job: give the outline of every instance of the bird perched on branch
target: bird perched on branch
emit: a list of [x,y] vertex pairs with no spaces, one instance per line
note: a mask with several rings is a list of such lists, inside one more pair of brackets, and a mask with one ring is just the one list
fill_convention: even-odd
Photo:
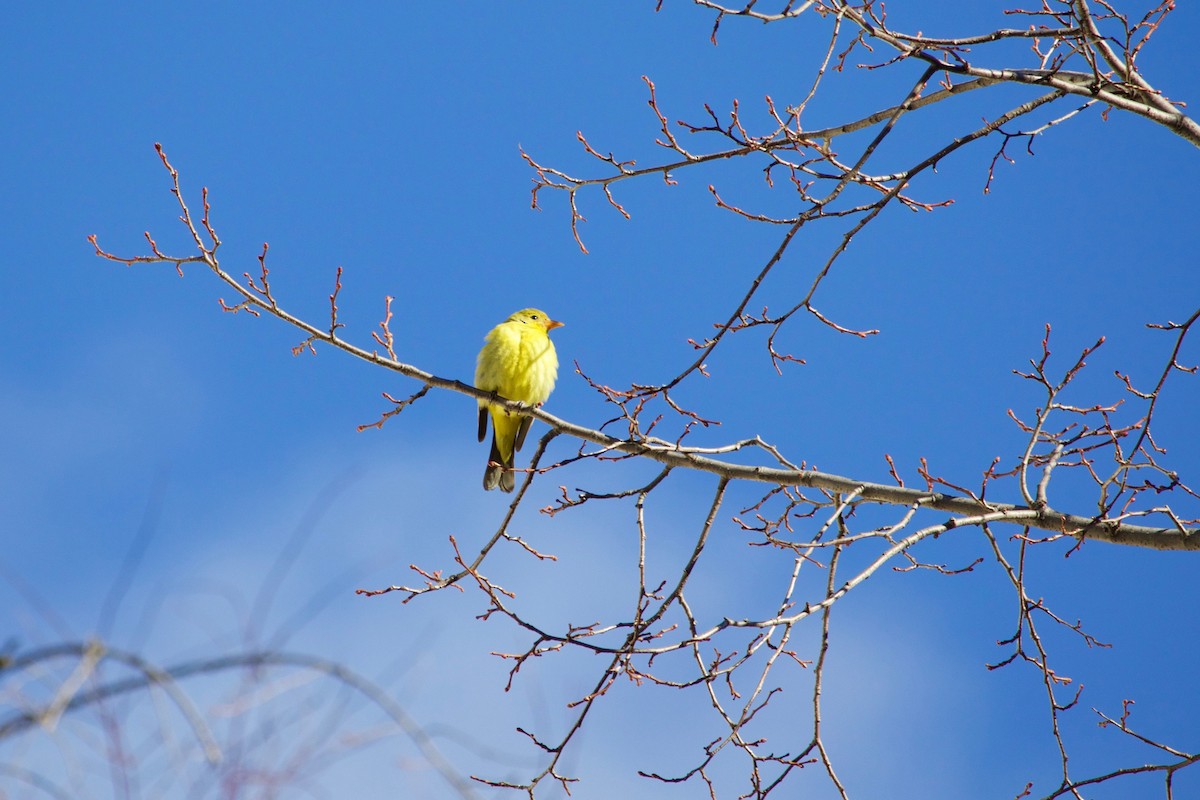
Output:
[[[514,313],[488,333],[477,360],[475,384],[478,389],[495,393],[504,399],[518,401],[529,406],[541,406],[552,392],[556,380],[558,363],[555,349],[548,332],[563,325],[538,309],[528,308]],[[483,480],[484,490],[490,490],[498,486],[503,492],[512,492],[515,486],[514,453],[522,447],[532,421],[531,417],[518,415],[499,405],[480,399],[478,417],[478,439],[482,442],[486,434],[488,418],[492,419],[493,435],[490,453]]]

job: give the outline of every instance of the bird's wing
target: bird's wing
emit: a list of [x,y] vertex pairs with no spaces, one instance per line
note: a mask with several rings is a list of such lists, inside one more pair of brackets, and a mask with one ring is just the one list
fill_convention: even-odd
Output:
[[514,446],[514,451],[519,451],[523,445],[527,434],[531,426],[532,421],[532,417],[521,417],[521,421],[515,437]]

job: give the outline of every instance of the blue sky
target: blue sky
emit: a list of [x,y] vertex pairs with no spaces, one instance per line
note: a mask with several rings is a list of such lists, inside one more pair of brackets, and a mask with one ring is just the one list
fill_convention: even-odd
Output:
[[[8,334],[0,340],[0,498],[0,642],[19,649],[97,633],[164,664],[236,649],[275,558],[302,534],[305,546],[274,592],[260,640],[286,630],[291,649],[337,658],[386,686],[462,769],[514,776],[535,759],[516,725],[560,731],[569,701],[588,689],[596,666],[577,656],[542,659],[505,695],[506,666],[488,652],[528,646],[520,631],[476,620],[483,598],[448,591],[413,603],[354,597],[353,589],[409,581],[407,566],[448,567],[448,534],[470,548],[489,538],[508,506],[478,486],[487,448],[475,442],[473,400],[435,392],[377,431],[355,432],[415,385],[329,350],[293,358],[299,335],[277,321],[220,313],[230,291],[202,269],[115,265],[93,257],[88,234],[115,252],[140,254],[147,229],[165,251],[191,254],[152,144],[163,143],[194,209],[207,185],[228,271],[253,271],[263,241],[280,302],[303,317],[324,321],[336,266],[345,269],[339,304],[347,336],[365,344],[391,294],[399,357],[439,375],[469,380],[483,333],[514,309],[536,304],[567,324],[554,334],[564,366],[549,411],[591,426],[612,415],[570,365],[613,387],[661,380],[680,370],[776,246],[780,232],[715,209],[707,185],[744,204],[787,214],[794,197],[762,188],[756,166],[734,163],[616,187],[633,219],[623,220],[597,194],[582,194],[587,256],[572,241],[564,199],[545,192],[540,212],[528,208],[532,174],[518,150],[574,174],[596,172],[574,137],[581,129],[596,149],[649,164],[662,155],[641,75],[652,78],[669,119],[702,120],[705,101],[721,113],[737,97],[748,119],[764,123],[763,95],[794,103],[822,46],[813,24],[764,26],[727,20],[713,48],[710,14],[672,2],[621,4],[362,5],[335,11],[322,4],[68,6],[12,12],[0,37],[0,67],[10,78],[0,122],[0,200]],[[1046,322],[1059,368],[1104,334],[1072,401],[1110,402],[1122,397],[1113,369],[1152,383],[1171,344],[1145,323],[1184,319],[1197,308],[1195,190],[1200,174],[1195,147],[1142,120],[1087,111],[998,166],[991,193],[982,192],[993,143],[957,152],[913,188],[922,200],[956,202],[931,214],[892,209],[862,233],[823,288],[817,306],[844,325],[882,331],[859,341],[804,318],[781,333],[781,347],[807,360],[775,375],[757,332],[736,337],[678,397],[724,425],[695,434],[707,446],[761,434],[795,460],[863,480],[887,481],[887,453],[911,482],[922,455],[938,473],[973,486],[994,455],[1016,455],[1023,441],[1005,412],[1031,413],[1040,396],[1011,372],[1036,355]],[[1027,780],[1054,782],[1055,757],[1033,671],[985,671],[1013,626],[1012,600],[994,566],[962,577],[882,573],[847,600],[831,657],[828,733],[848,788],[869,797],[1015,796]],[[1091,545],[1069,559],[1048,547],[1033,565],[1031,591],[1114,647],[1089,651],[1064,636],[1056,653],[1087,689],[1070,722],[1081,777],[1151,757],[1095,726],[1091,706],[1115,715],[1131,696],[1140,731],[1194,751],[1200,701],[1177,680],[1197,658],[1195,557]],[[517,526],[561,561],[540,564],[506,551],[494,571],[538,620],[572,622],[628,615],[635,535],[628,503],[544,518],[559,483],[599,491],[626,488],[653,469],[630,463],[608,472],[584,465],[542,482]],[[684,771],[719,728],[703,696],[619,686],[567,759],[591,796],[675,796],[636,777],[636,769]],[[725,513],[694,600],[711,618],[769,608],[791,564],[749,547]],[[453,796],[407,743],[391,737],[334,765],[311,782],[373,798],[403,787],[415,796]],[[665,578],[686,557],[711,495],[711,479],[679,475],[649,507],[652,565]],[[879,157],[891,166],[1030,97],[1007,88],[965,96],[943,114],[910,118]],[[836,74],[810,109],[810,128],[845,121],[898,101],[917,72]],[[1183,3],[1145,51],[1141,69],[1172,98],[1197,103],[1200,77],[1177,66],[1200,34],[1200,10]],[[1200,471],[1200,383],[1178,374],[1167,387],[1156,424],[1170,463],[1186,479]],[[762,292],[773,310],[793,304],[842,231],[833,226],[800,237]],[[68,773],[49,733],[0,746],[0,763],[20,763],[97,797],[119,796],[102,768]],[[951,17],[966,4],[929,3],[926,33],[977,32],[994,23],[1003,4]],[[140,529],[150,541],[111,625],[102,627],[101,608]],[[985,551],[982,537],[969,530],[928,545],[928,558],[968,561]],[[1092,498],[1064,477],[1059,507],[1086,514]],[[797,746],[783,705],[767,729],[781,749]],[[222,686],[200,685],[200,706],[220,711]],[[43,796],[0,775],[0,795]],[[803,720],[803,675],[788,700]],[[1197,792],[1200,778],[1182,773],[1176,792]]]

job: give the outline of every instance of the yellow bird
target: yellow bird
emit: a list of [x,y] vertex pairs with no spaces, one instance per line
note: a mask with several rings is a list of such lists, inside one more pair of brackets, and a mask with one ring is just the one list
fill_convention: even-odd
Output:
[[[555,348],[548,335],[550,331],[563,325],[538,309],[528,308],[514,313],[488,333],[477,360],[475,383],[477,388],[531,406],[541,406],[552,392],[556,380],[558,364]],[[483,480],[483,489],[488,490],[498,487],[505,492],[512,492],[515,486],[514,453],[522,447],[532,421],[532,417],[515,415],[502,407],[480,399],[478,417],[478,439],[481,443],[486,435],[488,416],[492,419],[493,435],[490,453]]]

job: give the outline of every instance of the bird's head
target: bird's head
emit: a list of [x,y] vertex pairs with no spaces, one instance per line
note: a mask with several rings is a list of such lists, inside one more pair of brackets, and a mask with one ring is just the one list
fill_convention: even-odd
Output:
[[516,312],[509,317],[509,321],[519,322],[525,324],[536,325],[542,327],[547,333],[555,328],[562,327],[564,323],[551,319],[549,315],[538,309],[532,308],[529,308]]

